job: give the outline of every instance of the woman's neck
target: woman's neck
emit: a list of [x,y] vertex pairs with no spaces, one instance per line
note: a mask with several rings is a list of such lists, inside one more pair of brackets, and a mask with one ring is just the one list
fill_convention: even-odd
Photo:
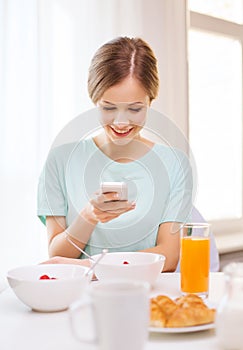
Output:
[[107,138],[106,134],[102,132],[102,133],[94,137],[94,141],[98,148],[107,156],[117,162],[126,163],[134,161],[140,158],[150,151],[154,144],[154,143],[149,140],[144,138],[140,135],[129,142],[127,144],[121,145],[116,144]]

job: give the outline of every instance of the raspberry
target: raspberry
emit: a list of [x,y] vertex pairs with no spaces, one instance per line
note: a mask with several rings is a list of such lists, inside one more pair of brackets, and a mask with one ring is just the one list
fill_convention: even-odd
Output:
[[41,275],[39,279],[42,280],[47,280],[51,278],[47,275],[42,275],[42,277]]

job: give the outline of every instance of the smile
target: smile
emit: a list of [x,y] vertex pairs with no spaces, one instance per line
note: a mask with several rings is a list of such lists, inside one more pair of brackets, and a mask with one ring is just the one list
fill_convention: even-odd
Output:
[[110,127],[114,134],[120,137],[124,137],[128,135],[129,133],[130,135],[130,133],[133,128],[131,128],[127,130],[117,130],[112,127]]

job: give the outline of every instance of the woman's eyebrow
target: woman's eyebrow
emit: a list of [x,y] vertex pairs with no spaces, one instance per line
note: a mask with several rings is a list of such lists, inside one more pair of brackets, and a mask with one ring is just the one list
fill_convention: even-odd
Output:
[[144,105],[144,103],[140,101],[138,101],[136,102],[128,103],[128,105],[136,105],[141,104],[139,105]]
[[110,105],[114,105],[116,104],[105,100],[102,101],[101,99],[102,104],[103,103],[105,103]]
[[105,101],[100,101],[103,103],[110,104],[108,105],[126,104],[130,106],[135,105],[139,105],[137,104],[144,105],[144,103],[140,101],[133,102],[129,103],[131,102],[121,102],[115,103],[104,100]]

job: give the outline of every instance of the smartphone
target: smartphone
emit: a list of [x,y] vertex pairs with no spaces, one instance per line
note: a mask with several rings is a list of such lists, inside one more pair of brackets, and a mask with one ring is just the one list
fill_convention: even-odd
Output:
[[126,183],[124,182],[102,182],[100,186],[101,192],[102,193],[117,192],[119,195],[119,200],[123,200],[124,201],[128,200],[128,187]]

